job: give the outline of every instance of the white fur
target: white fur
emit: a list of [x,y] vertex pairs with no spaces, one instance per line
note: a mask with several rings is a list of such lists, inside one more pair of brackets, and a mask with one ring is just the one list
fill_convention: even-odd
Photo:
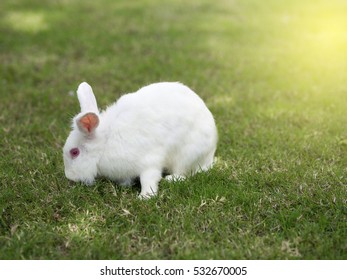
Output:
[[80,104],[81,110],[81,112],[98,112],[97,103],[92,89],[90,85],[85,82],[84,82],[80,84],[77,90],[77,96]]
[[[164,170],[171,175],[167,179],[178,178],[184,178],[200,171],[206,171],[212,166],[217,142],[217,132],[214,120],[212,115],[200,97],[187,87],[179,83],[162,82],[150,85],[142,88],[136,92],[122,96],[119,100],[104,111],[99,113],[91,87],[86,83],[82,83],[77,90],[82,112],[73,119],[73,129],[68,138],[64,147],[64,155],[65,173],[67,178],[74,181],[81,181],[87,184],[92,184],[96,176],[103,176],[124,184],[130,185],[133,178],[140,177],[142,198],[157,194],[158,186]],[[78,129],[76,121],[88,111],[96,113],[99,117],[99,125],[93,133],[87,135]],[[71,149],[76,147],[80,148],[80,155],[76,158],[72,159],[69,153]]]

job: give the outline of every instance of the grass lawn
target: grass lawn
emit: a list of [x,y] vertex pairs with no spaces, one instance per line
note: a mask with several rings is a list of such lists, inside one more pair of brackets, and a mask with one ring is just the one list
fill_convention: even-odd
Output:
[[[294,1],[220,0],[163,1],[93,0],[0,0],[0,259],[347,259],[347,69],[347,2],[340,0]],[[92,85],[100,106],[104,108],[124,93],[132,92],[149,83],[161,81],[180,81],[191,87],[203,98],[215,117],[219,132],[218,161],[212,170],[181,182],[160,182],[159,197],[146,201],[137,199],[139,187],[123,188],[106,179],[99,179],[92,188],[79,184],[70,184],[63,174],[62,148],[69,131],[71,117],[79,111],[79,103],[73,94],[82,80]]]

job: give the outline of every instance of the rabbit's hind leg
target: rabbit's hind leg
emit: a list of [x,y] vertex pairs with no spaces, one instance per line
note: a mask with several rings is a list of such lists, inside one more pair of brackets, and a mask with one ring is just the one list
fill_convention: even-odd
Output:
[[186,176],[184,175],[176,174],[173,174],[165,176],[165,180],[169,181],[170,182],[184,181],[186,178]]

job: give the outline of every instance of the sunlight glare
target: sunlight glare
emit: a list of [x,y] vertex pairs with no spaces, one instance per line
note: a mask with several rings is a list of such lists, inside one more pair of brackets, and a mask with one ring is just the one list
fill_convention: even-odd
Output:
[[341,52],[345,53],[347,45],[347,17],[340,11],[336,9],[332,9],[328,10],[324,10],[314,11],[311,13],[304,14],[300,20],[301,30],[297,30],[301,35],[305,36],[304,41],[309,52],[316,55],[320,55],[332,57],[339,55]]
[[13,11],[8,13],[5,17],[5,21],[8,25],[11,28],[16,31],[26,32],[31,33],[35,33],[46,30],[48,29],[48,25],[45,18],[43,13],[30,11],[23,12],[17,11]]

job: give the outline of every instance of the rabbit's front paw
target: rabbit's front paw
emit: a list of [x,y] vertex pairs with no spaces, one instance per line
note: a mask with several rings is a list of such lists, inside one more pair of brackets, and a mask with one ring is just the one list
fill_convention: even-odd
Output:
[[140,175],[141,189],[140,198],[145,199],[147,199],[156,195],[158,191],[158,184],[161,178],[161,170],[159,169],[149,169],[145,171]]
[[138,197],[140,200],[147,200],[156,196],[158,194],[151,192],[153,193],[143,193],[141,192]]

